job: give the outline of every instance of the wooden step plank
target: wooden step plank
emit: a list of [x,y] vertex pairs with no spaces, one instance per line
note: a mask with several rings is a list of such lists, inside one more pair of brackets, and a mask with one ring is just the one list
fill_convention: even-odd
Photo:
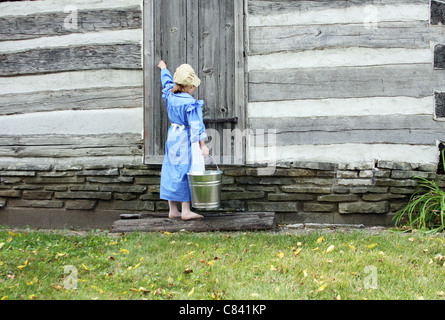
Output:
[[201,214],[205,217],[202,219],[187,221],[183,221],[179,219],[171,219],[164,217],[149,217],[138,219],[122,219],[114,222],[111,232],[117,233],[126,232],[156,232],[160,231],[177,232],[183,230],[193,232],[220,231],[237,231],[260,230],[271,230],[276,227],[275,214],[272,212],[242,212],[238,213],[207,213]]

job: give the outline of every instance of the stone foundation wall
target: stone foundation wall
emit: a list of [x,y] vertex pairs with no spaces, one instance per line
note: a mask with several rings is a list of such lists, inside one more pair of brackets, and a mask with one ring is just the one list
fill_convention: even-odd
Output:
[[[224,173],[223,179],[221,212],[246,211],[262,211],[275,212],[278,224],[295,223],[318,223],[380,225],[391,226],[394,213],[405,205],[416,188],[416,183],[411,177],[418,176],[437,180],[440,186],[445,186],[445,176],[436,174],[437,166],[382,161],[376,162],[349,164],[319,163],[305,162],[286,163],[276,167],[272,175],[261,175],[261,170],[252,166],[220,166]],[[27,226],[41,228],[109,228],[122,213],[150,213],[154,215],[165,215],[168,209],[167,202],[159,199],[160,165],[123,165],[118,167],[98,166],[77,166],[63,167],[55,165],[31,166],[14,165],[0,168],[0,225]]]

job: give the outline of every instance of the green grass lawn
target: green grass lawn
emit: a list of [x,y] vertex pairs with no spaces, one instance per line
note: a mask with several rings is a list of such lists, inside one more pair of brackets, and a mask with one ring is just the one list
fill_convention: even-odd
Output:
[[40,300],[133,299],[191,300],[198,299],[262,300],[307,299],[315,300],[400,299],[420,299],[445,300],[445,234],[427,235],[418,233],[406,234],[360,230],[355,231],[271,232],[198,233],[135,233],[120,235],[98,232],[83,233],[70,231],[50,232],[0,228],[0,299],[19,300],[35,299]]

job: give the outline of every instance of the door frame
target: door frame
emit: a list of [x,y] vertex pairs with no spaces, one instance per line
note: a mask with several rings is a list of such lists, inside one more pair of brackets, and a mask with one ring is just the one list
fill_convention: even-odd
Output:
[[[143,0],[143,62],[144,106],[143,118],[144,136],[144,164],[162,164],[165,155],[156,155],[154,150],[155,140],[154,131],[155,121],[152,110],[156,96],[161,92],[154,92],[154,78],[155,72],[160,72],[157,68],[157,61],[154,61],[155,56],[154,39],[155,26],[154,25],[154,0]],[[247,97],[246,92],[247,74],[245,61],[246,55],[246,6],[247,0],[234,0],[234,33],[235,63],[234,86],[235,90],[234,97],[234,116],[238,119],[234,130],[243,133],[245,129]],[[246,154],[246,146],[244,134],[242,135],[242,146],[242,155],[234,155],[237,159],[236,164],[245,164]],[[240,136],[238,133],[235,138]]]

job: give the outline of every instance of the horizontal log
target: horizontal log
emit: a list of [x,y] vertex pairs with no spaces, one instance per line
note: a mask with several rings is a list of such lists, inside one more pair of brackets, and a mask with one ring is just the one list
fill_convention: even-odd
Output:
[[0,137],[0,157],[31,158],[76,158],[101,156],[99,157],[109,156],[114,157],[143,155],[143,143],[139,135],[123,135],[93,135],[87,136],[49,135],[35,136],[13,137]]
[[0,95],[7,94],[19,94],[32,92],[47,91],[72,90],[83,89],[104,88],[106,87],[111,88],[143,86],[143,77],[142,70],[121,70],[105,69],[103,70],[94,70],[53,73],[45,74],[27,75],[12,77],[0,77]]
[[185,221],[178,219],[172,219],[155,217],[151,217],[140,219],[122,219],[114,222],[111,232],[117,233],[122,232],[157,232],[161,231],[176,232],[183,230],[193,232],[222,231],[238,231],[261,230],[271,230],[276,227],[275,216],[274,212],[242,212],[240,213],[204,213],[204,218],[199,220]]
[[[253,14],[249,15],[249,26],[275,26],[298,25],[333,24],[346,24],[357,23],[369,28],[375,28],[380,22],[395,21],[402,21],[406,22],[415,21],[429,21],[430,17],[430,9],[429,4],[424,1],[421,3],[407,3],[400,1],[384,1],[360,5],[356,2],[352,5],[348,5],[341,7],[334,7],[339,1],[319,1],[312,2],[304,10],[302,7],[298,8],[298,1],[293,1],[296,6],[289,6],[281,11],[272,9],[264,10],[262,14]],[[311,5],[318,2],[319,5],[314,5],[315,11]]]
[[0,16],[0,41],[29,39],[52,36],[64,35],[72,33],[83,33],[95,31],[129,29],[138,29],[142,27],[142,13],[140,5],[127,8],[121,8],[86,10],[81,10],[77,11],[77,26],[68,20],[68,28],[65,20],[70,18],[70,13],[61,12],[41,13],[31,15],[17,16]]
[[98,110],[69,110],[49,112],[41,112],[3,116],[0,117],[0,136],[21,135],[49,135],[53,134],[58,135],[62,134],[75,136],[108,134],[110,135],[126,133],[135,133],[140,134],[142,131],[142,108],[118,108]]
[[255,102],[247,104],[247,114],[254,122],[255,118],[272,118],[295,117],[324,117],[349,116],[398,115],[431,115],[434,111],[435,100],[433,96],[422,98],[414,98],[402,97],[386,97],[335,99],[290,100],[286,101]]
[[111,45],[95,45],[74,47],[33,50],[23,52],[4,54],[0,54],[0,76],[5,76],[31,74],[71,71],[86,70],[109,69],[142,69],[141,56],[141,44],[113,44]]
[[249,63],[248,65],[249,71],[260,70],[283,70],[301,68],[307,69],[312,68],[346,67],[367,66],[428,63],[431,63],[434,55],[431,48],[415,49],[399,48],[365,48],[351,47],[345,48],[342,47],[319,50],[314,50],[294,51],[255,55],[249,56]]
[[[257,129],[275,129],[276,134],[274,142],[277,146],[296,145],[305,145],[309,144],[320,145],[355,143],[365,144],[380,143],[418,145],[436,145],[436,140],[445,141],[445,122],[440,122],[434,121],[432,115],[418,115],[410,116],[396,115],[393,116],[336,117],[292,118],[273,119],[269,118],[262,119],[258,118],[251,119],[252,128]],[[256,134],[256,139],[261,142],[268,141],[269,137],[264,137],[263,134],[269,132],[266,130]]]
[[267,15],[273,12],[294,12],[295,10],[300,11],[311,11],[331,9],[342,9],[355,6],[380,5],[389,5],[412,4],[428,4],[430,0],[332,0],[326,1],[322,0],[316,1],[303,1],[283,0],[279,1],[265,0],[250,0],[248,3],[248,10],[250,15]]
[[445,79],[441,70],[433,70],[432,64],[415,64],[409,65],[362,67],[346,67],[305,69],[254,71],[249,72],[249,102],[293,100],[304,99],[349,98],[374,97],[389,97],[402,96],[420,98],[431,96],[434,90],[440,91],[445,89]]
[[143,32],[142,29],[126,29],[122,30],[107,30],[99,32],[77,33],[59,36],[55,36],[32,39],[24,40],[1,41],[0,54],[14,53],[54,48],[81,47],[81,46],[102,45],[135,44],[140,44],[143,36]]
[[255,129],[275,129],[278,133],[285,132],[298,132],[321,131],[332,132],[344,130],[394,130],[403,129],[420,130],[443,131],[445,134],[445,122],[437,121],[433,121],[433,115],[395,115],[391,116],[370,115],[366,116],[353,116],[349,117],[345,116],[321,117],[297,117],[275,118],[250,118],[251,127]]
[[115,108],[138,108],[143,106],[143,87],[124,87],[122,88],[103,88],[85,89],[52,91],[46,91],[30,93],[0,95],[0,115],[8,115],[30,113],[45,111],[74,110],[108,109]]
[[0,136],[0,146],[74,146],[76,145],[86,147],[122,146],[137,145],[142,144],[141,135],[139,134],[131,134],[127,133],[125,134],[101,135],[35,135],[13,136],[14,135],[6,136]]
[[273,174],[276,162],[292,162],[299,161],[341,163],[349,163],[372,162],[376,160],[425,164],[437,164],[439,155],[437,146],[390,144],[352,144],[313,145],[309,144],[303,145],[295,145],[277,146],[273,148],[255,147],[248,147],[246,151],[246,163],[261,163],[268,164],[271,171]]
[[294,26],[277,26],[251,27],[249,30],[249,54],[266,54],[284,51],[295,51],[319,49],[334,48],[356,47],[369,48],[402,48],[417,49],[419,48],[430,49],[430,41],[441,43],[445,42],[445,30],[442,28],[430,27],[428,21],[420,21],[418,22],[391,22],[379,23],[376,29],[370,28],[366,28],[361,24],[349,24]]

